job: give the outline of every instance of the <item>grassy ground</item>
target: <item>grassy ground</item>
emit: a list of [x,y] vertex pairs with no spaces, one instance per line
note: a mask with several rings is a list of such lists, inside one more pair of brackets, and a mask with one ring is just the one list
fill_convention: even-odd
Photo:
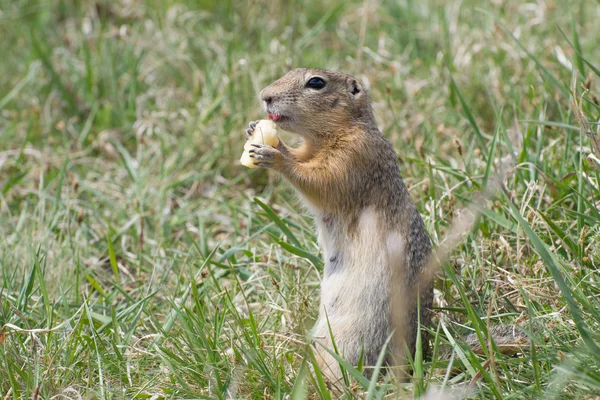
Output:
[[[265,171],[250,171],[238,166],[246,122],[263,117],[258,92],[293,66],[325,67],[356,75],[369,87],[379,125],[398,150],[403,173],[434,242],[439,244],[454,219],[508,161],[513,165],[502,174],[502,186],[451,257],[436,285],[437,317],[432,330],[440,352],[415,365],[416,373],[409,383],[350,381],[347,398],[417,397],[438,388],[469,388],[472,398],[596,398],[600,393],[600,211],[600,174],[586,158],[595,151],[590,133],[598,132],[600,87],[600,4],[594,0],[521,2],[514,0],[341,1],[240,2],[147,0],[139,1],[0,0],[0,253],[0,393],[6,398],[261,398],[333,398],[306,366],[305,334],[316,315],[321,263],[311,224],[288,186]],[[473,354],[462,338],[470,332],[482,333],[499,323],[519,326],[529,334],[533,345],[512,357],[490,348],[483,357]]]

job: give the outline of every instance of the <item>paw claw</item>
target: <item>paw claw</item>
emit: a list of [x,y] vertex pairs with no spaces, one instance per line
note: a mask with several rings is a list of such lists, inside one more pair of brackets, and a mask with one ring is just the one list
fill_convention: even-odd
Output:
[[275,168],[279,161],[282,156],[280,152],[277,149],[267,145],[252,144],[253,149],[252,147],[249,151],[249,157],[255,160],[254,165],[265,168]]
[[247,128],[245,132],[246,133],[246,137],[248,140],[248,137],[252,135],[254,132],[255,128],[259,121],[253,121],[249,123],[249,128]]

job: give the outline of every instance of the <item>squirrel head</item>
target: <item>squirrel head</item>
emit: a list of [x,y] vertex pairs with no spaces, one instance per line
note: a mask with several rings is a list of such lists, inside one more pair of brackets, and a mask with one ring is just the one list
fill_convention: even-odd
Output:
[[319,69],[298,68],[290,71],[282,77],[261,91],[260,95],[265,105],[265,110],[278,127],[289,132],[295,133],[310,139],[318,139],[341,132],[348,132],[348,127],[363,123],[373,123],[374,119],[369,100],[365,91],[354,77],[343,73]]

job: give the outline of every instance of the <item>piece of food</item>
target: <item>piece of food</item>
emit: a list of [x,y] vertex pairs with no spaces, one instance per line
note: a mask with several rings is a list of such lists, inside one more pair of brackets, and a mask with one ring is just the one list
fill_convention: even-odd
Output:
[[255,126],[253,134],[249,136],[244,145],[244,151],[240,159],[241,164],[249,168],[259,168],[254,163],[255,159],[251,158],[249,151],[254,148],[252,144],[268,145],[274,147],[278,145],[279,141],[277,134],[276,126],[274,122],[270,120],[260,120]]

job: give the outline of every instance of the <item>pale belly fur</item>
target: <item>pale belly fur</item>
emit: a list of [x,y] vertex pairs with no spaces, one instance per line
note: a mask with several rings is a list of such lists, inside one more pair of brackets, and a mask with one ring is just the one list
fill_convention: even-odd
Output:
[[[322,248],[325,265],[321,287],[319,316],[312,331],[313,338],[320,344],[333,350],[330,328],[340,354],[349,362],[356,365],[362,351],[364,365],[372,365],[376,362],[382,347],[391,332],[389,310],[390,299],[389,292],[389,283],[391,278],[390,260],[397,256],[403,257],[403,240],[400,234],[383,232],[379,225],[377,213],[373,208],[365,208],[358,217],[358,233],[349,238],[347,225],[331,216],[312,209],[315,217],[319,241]],[[335,376],[338,369],[336,361],[320,346],[316,347],[321,359],[322,367],[329,367]]]

